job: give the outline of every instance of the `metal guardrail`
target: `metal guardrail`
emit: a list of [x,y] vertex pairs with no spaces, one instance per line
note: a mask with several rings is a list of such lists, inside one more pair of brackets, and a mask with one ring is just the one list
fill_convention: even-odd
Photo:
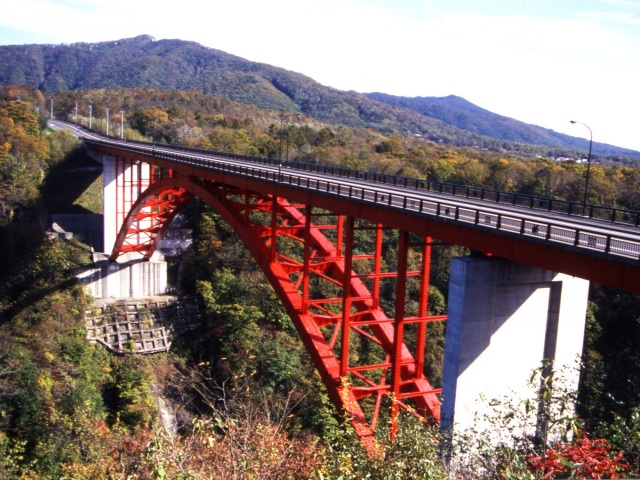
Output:
[[[587,228],[573,228],[565,224],[528,219],[514,214],[500,213],[496,214],[494,210],[457,205],[454,201],[424,199],[409,194],[382,192],[372,187],[349,185],[336,181],[309,178],[293,173],[299,171],[318,173],[340,177],[411,188],[421,191],[428,191],[484,200],[493,203],[524,206],[534,210],[577,215],[578,204],[517,194],[447,184],[320,165],[290,162],[262,157],[235,154],[188,147],[150,144],[144,142],[97,140],[84,140],[90,144],[114,146],[123,151],[145,155],[150,154],[156,158],[210,170],[252,177],[333,195],[344,196],[356,201],[375,204],[434,217],[465,223],[479,227],[584,249],[593,253],[598,252],[636,260],[640,259],[640,237],[609,234]],[[607,221],[615,221],[620,214],[624,224],[638,225],[638,213],[603,207],[587,206],[594,212],[607,211]],[[258,164],[283,167],[276,172],[248,166],[224,162],[224,158],[252,162]],[[188,152],[217,158],[214,163],[210,160],[189,156]],[[634,214],[634,222],[625,219],[624,214]],[[169,147],[177,152],[171,153],[161,150]]]
[[266,157],[247,155],[170,144],[157,144],[133,141],[126,142],[144,145],[156,145],[160,147],[222,158],[248,161],[261,164],[276,166],[280,165],[287,168],[313,173],[336,176],[421,190],[507,205],[519,206],[531,209],[589,218],[627,225],[640,226],[640,212],[631,210],[573,202],[545,197],[456,184],[446,183],[387,174],[356,170],[335,166],[289,161],[282,161]]
[[[262,164],[276,166],[280,165],[287,168],[308,172],[350,178],[389,185],[406,187],[501,204],[525,207],[531,209],[589,218],[627,225],[640,226],[640,211],[588,204],[512,192],[506,192],[492,189],[418,179],[394,175],[348,169],[342,167],[281,160],[265,157],[233,153],[172,144],[160,144],[130,140],[126,140],[126,144],[137,144],[143,146],[155,146],[222,158],[247,161]],[[108,137],[80,125],[70,124],[80,129],[102,137],[107,142],[111,141]],[[119,141],[112,139],[116,144],[121,145]]]

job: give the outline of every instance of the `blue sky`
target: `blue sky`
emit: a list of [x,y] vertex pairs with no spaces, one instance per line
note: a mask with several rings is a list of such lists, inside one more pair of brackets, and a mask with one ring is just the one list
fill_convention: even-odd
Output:
[[589,131],[581,125],[570,125],[572,119],[591,126],[594,141],[640,150],[640,0],[211,0],[207,3],[194,0],[0,0],[0,45],[108,41],[147,33],[158,39],[171,38],[194,41],[238,56],[305,74],[323,84],[343,90],[375,91],[404,96],[436,96],[457,95],[493,112],[564,133],[588,138]]

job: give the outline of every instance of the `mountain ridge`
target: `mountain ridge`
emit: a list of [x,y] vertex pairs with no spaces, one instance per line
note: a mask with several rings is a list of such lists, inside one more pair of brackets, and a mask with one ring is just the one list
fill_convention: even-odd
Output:
[[369,98],[404,108],[408,108],[428,117],[435,118],[450,124],[454,124],[459,128],[480,135],[507,141],[512,141],[551,146],[557,146],[558,142],[562,142],[565,135],[546,128],[521,122],[489,111],[455,95],[451,95],[444,97],[400,97],[377,92],[364,94]]
[[[569,149],[577,155],[588,150],[588,141],[522,122],[493,113],[454,95],[446,97],[399,97],[381,93],[362,93],[340,90],[320,84],[308,76],[266,64],[252,61],[190,41],[171,39],[156,40],[151,35],[140,35],[135,37],[96,43],[79,42],[59,45],[26,45],[0,46],[0,84],[29,85],[48,93],[69,90],[128,88],[146,88],[191,90],[269,109],[299,112],[324,122],[352,127],[365,127],[402,135],[419,135],[427,140],[461,146],[500,150],[523,156],[560,156]],[[619,156],[640,159],[640,151],[594,142],[594,155],[614,157]]]

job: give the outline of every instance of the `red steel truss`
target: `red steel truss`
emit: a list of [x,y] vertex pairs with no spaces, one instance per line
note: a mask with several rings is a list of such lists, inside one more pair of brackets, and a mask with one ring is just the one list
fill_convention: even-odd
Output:
[[[165,171],[164,178],[151,178],[149,187],[139,195],[123,222],[111,258],[115,261],[122,253],[137,252],[150,259],[162,234],[176,214],[195,196],[201,198],[226,220],[253,255],[272,285],[293,321],[320,374],[334,404],[350,421],[362,442],[372,455],[378,449],[374,432],[383,419],[389,426],[392,439],[397,434],[399,409],[403,408],[426,421],[438,421],[440,414],[439,389],[433,388],[423,372],[428,323],[445,320],[445,316],[428,316],[428,303],[431,239],[396,230],[387,230],[383,226],[303,204],[295,204],[275,195],[259,193],[194,176],[185,177]],[[382,290],[392,293],[393,304],[383,305]],[[362,251],[363,245],[369,245],[368,251]]]

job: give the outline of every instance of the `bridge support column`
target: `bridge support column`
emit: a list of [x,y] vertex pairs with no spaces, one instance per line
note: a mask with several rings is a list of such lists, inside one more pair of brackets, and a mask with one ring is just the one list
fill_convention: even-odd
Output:
[[[448,320],[446,336],[443,387],[442,426],[460,434],[472,426],[478,427],[474,418],[492,414],[489,403],[492,399],[507,397],[516,403],[519,399],[532,398],[536,389],[527,384],[532,372],[541,367],[543,359],[553,360],[555,366],[574,365],[582,350],[589,283],[585,280],[493,257],[466,257],[454,259],[451,267]],[[577,370],[570,380],[569,388],[577,388],[578,376]]]
[[[151,184],[151,167],[147,164],[123,158],[103,155],[103,198],[104,220],[104,245],[105,251],[110,252],[114,247],[119,230],[123,225],[128,212],[142,191]],[[149,221],[145,221],[140,227],[148,226]]]
[[103,215],[104,227],[103,242],[105,252],[109,252],[113,247],[117,237],[119,226],[117,220],[117,207],[116,202],[117,178],[115,164],[116,157],[104,155],[102,159],[103,167]]
[[[94,255],[95,266],[78,272],[77,276],[94,298],[134,298],[164,294],[167,290],[167,265],[162,256],[157,254],[148,261],[142,261],[139,254],[134,253],[119,258],[118,263],[99,260],[100,255]],[[125,227],[125,220],[129,212],[141,193],[152,183],[152,166],[125,158],[103,155],[101,159],[103,172],[104,249],[108,256],[113,251],[120,229]],[[151,219],[138,219],[135,227],[142,231],[151,225]],[[141,233],[136,233],[139,244],[149,239]]]

